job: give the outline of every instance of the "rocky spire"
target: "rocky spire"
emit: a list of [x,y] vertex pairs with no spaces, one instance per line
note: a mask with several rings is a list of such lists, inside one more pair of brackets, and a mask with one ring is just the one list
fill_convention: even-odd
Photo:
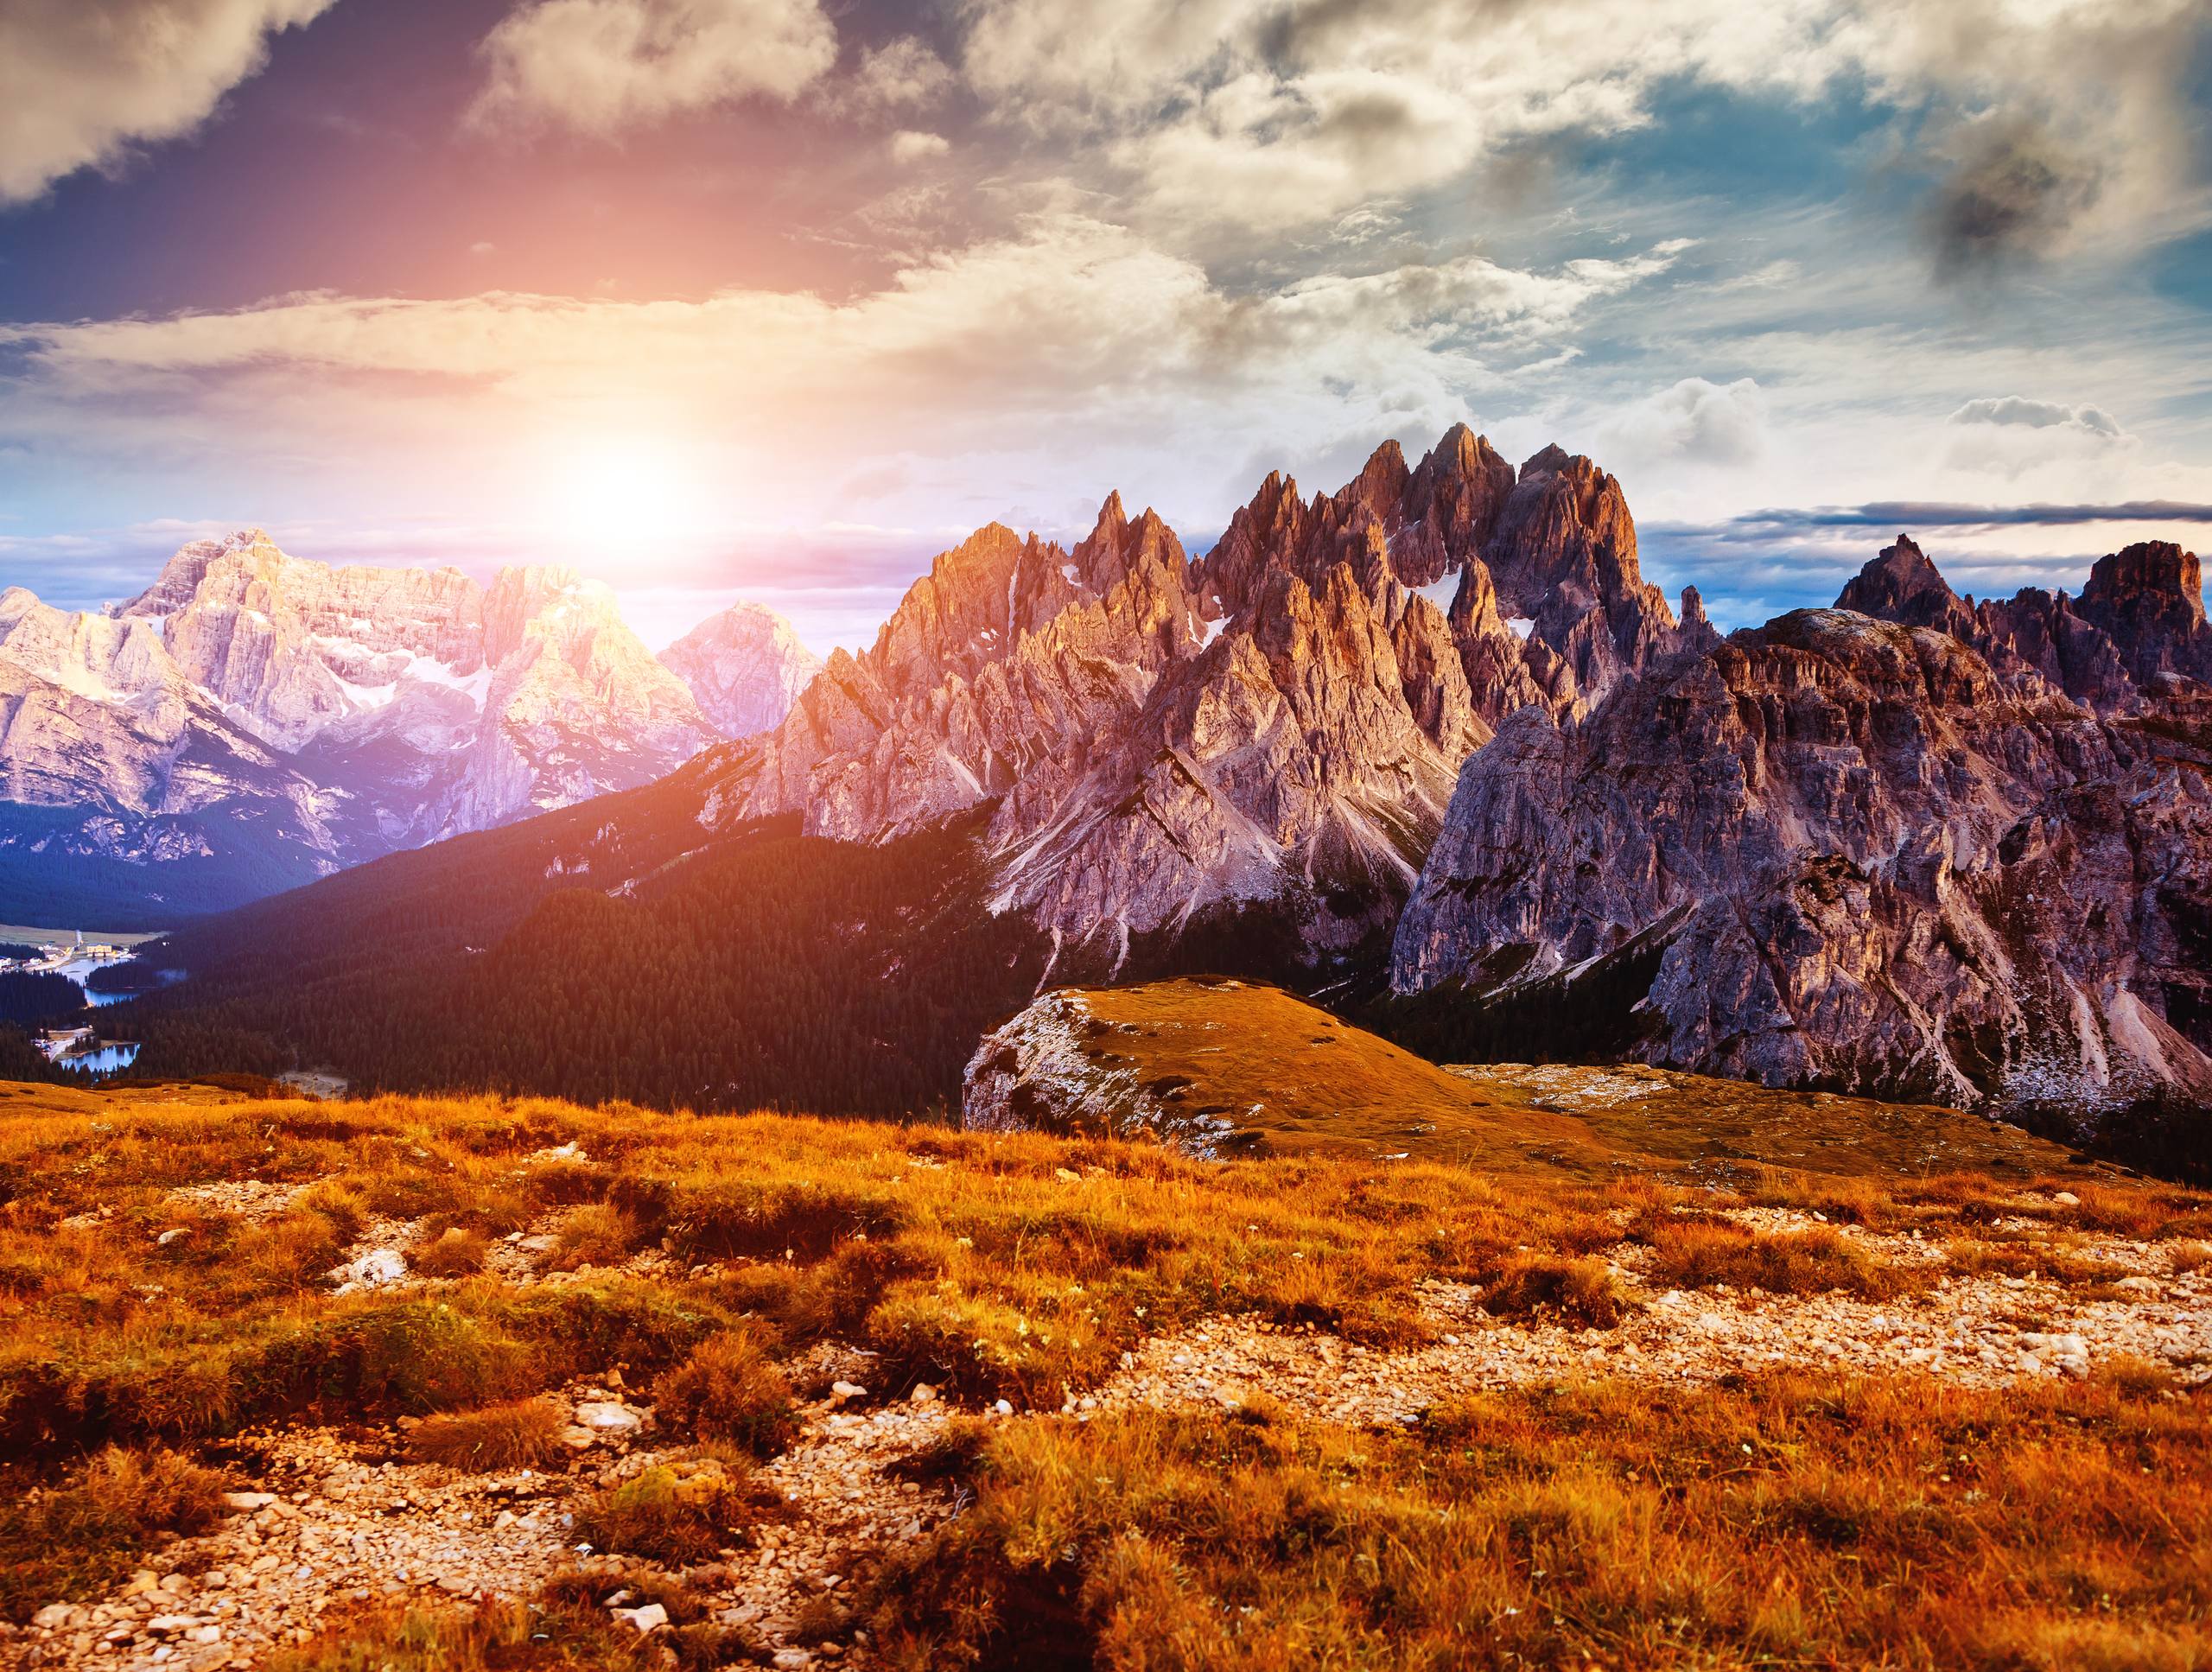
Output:
[[1972,633],[1973,616],[1970,606],[1953,591],[1934,564],[1908,535],[1900,533],[1895,543],[1871,559],[1841,590],[1835,607],[1904,625],[1926,626],[1968,637]]

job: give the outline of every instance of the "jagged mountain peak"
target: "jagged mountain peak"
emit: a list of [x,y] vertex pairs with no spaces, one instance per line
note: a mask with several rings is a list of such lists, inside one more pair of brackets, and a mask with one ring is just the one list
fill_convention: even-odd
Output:
[[1837,600],[1837,607],[1885,619],[1947,628],[1966,619],[1972,603],[1955,594],[1933,562],[1907,534],[1900,533],[1896,541],[1871,560],[1845,585]]

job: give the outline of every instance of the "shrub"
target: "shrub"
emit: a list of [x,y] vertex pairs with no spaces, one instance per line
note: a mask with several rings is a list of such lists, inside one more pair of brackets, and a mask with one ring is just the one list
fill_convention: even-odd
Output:
[[594,1203],[571,1207],[563,1216],[557,1230],[560,1243],[556,1263],[569,1269],[585,1265],[608,1266],[621,1264],[638,1244],[639,1228],[632,1215],[617,1207]]
[[1570,1326],[1610,1329],[1619,1324],[1630,1304],[1605,1262],[1592,1256],[1572,1259],[1518,1255],[1511,1257],[1483,1292],[1482,1303],[1494,1315],[1522,1319],[1548,1314]]
[[488,1249],[488,1241],[480,1231],[454,1225],[409,1251],[409,1263],[417,1271],[429,1276],[458,1276],[482,1269]]
[[705,1561],[743,1540],[761,1519],[767,1497],[752,1481],[742,1460],[708,1456],[670,1465],[655,1465],[585,1502],[577,1513],[575,1531],[600,1550],[642,1556],[664,1564],[681,1567]]
[[347,1616],[304,1646],[279,1652],[270,1662],[270,1672],[505,1672],[525,1668],[531,1672],[644,1672],[658,1665],[658,1645],[591,1604],[538,1606],[497,1603],[469,1611],[403,1606]]
[[1878,1262],[1834,1231],[1823,1226],[1776,1235],[1759,1234],[1727,1222],[1700,1220],[1680,1223],[1659,1222],[1650,1234],[1656,1257],[1650,1279],[1656,1283],[1684,1289],[1723,1286],[1797,1295],[1840,1289],[1867,1299],[1885,1298],[1916,1285],[1916,1276]]

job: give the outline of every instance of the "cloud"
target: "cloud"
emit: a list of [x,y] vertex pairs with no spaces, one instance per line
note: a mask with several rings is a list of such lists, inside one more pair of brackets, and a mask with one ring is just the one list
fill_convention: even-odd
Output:
[[[1106,488],[1123,484],[1197,528],[1218,523],[1230,467],[1268,440],[1283,458],[1306,458],[1356,429],[1426,445],[1506,369],[1562,349],[1590,308],[1668,270],[1670,248],[1522,270],[1477,257],[1317,275],[1261,290],[1226,289],[1202,266],[1112,224],[1062,213],[1031,217],[1008,235],[911,262],[881,286],[848,297],[756,289],[660,302],[493,293],[443,300],[302,294],[234,311],[0,327],[0,442],[22,436],[38,450],[26,469],[65,476],[128,455],[138,483],[175,483],[178,511],[346,518],[372,483],[404,477],[410,505],[457,524],[550,522],[558,477],[595,453],[649,448],[692,483],[706,534],[758,519],[799,529],[850,514],[839,487],[855,458],[912,449],[912,483],[885,483],[870,515],[921,526],[971,514],[1063,531],[1087,523]],[[283,497],[265,508],[218,489],[240,480]]]
[[1757,461],[1766,450],[1768,418],[1764,397],[1755,379],[1745,378],[1719,385],[1700,377],[1689,377],[1619,411],[1598,428],[1601,456],[1625,461],[1738,466]]
[[2111,415],[2093,405],[2069,406],[2017,397],[1979,398],[1964,404],[1948,420],[1954,424],[1986,424],[2044,429],[2065,426],[2109,440],[2125,440],[2125,433]]
[[1555,0],[1545,5],[1480,0],[1335,0],[1289,7],[1276,0],[966,0],[961,68],[1003,120],[1084,138],[1159,216],[1268,232],[1331,222],[1363,200],[1433,191],[1554,135],[1616,135],[1649,124],[1661,98],[1692,87],[1807,103],[1840,92],[1897,116],[1916,171],[1936,178],[1925,220],[1947,275],[2080,248],[2090,236],[2173,226],[2190,166],[2186,73],[2207,26],[2199,0],[1793,0],[1751,8],[1736,0]]
[[865,114],[927,106],[939,101],[953,83],[953,73],[928,45],[911,35],[899,37],[881,47],[864,49],[859,67],[842,92],[842,103]]
[[947,154],[950,144],[943,136],[925,131],[901,130],[892,135],[890,151],[893,162],[903,165]]
[[2134,442],[2109,413],[2094,405],[2071,406],[2017,397],[1977,398],[1962,404],[1948,419],[1955,432],[1946,456],[1954,467],[2014,476],[2062,462],[2089,460]]
[[503,18],[480,46],[488,76],[469,113],[474,125],[558,125],[600,136],[756,97],[788,103],[826,76],[836,60],[836,31],[817,0],[531,0]]
[[53,182],[84,167],[117,167],[133,144],[177,138],[192,131],[210,116],[225,93],[263,67],[270,34],[313,21],[334,0],[10,0],[0,10],[0,205],[31,200]]
[[1986,274],[2015,262],[2039,259],[2063,249],[2077,227],[2097,205],[2105,189],[2104,170],[2096,158],[2069,147],[2034,121],[2014,121],[1990,130],[1932,194],[1925,207],[1926,226],[1939,276],[1948,278]]

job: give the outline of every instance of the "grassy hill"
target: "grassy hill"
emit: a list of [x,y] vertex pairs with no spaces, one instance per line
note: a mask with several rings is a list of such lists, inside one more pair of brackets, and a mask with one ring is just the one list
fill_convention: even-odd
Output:
[[1936,1106],[1893,1104],[1820,1092],[1794,1092],[1638,1065],[1435,1065],[1275,986],[1199,976],[1122,987],[1061,989],[1052,1065],[1037,1080],[1038,1125],[1064,1131],[1076,1106],[1140,1107],[1132,1089],[1175,1116],[1229,1122],[1228,1146],[1285,1154],[1319,1149],[1465,1163],[1497,1175],[1539,1173],[1598,1179],[1621,1171],[1684,1168],[1706,1178],[1772,1165],[1841,1176],[1888,1179],[1963,1169],[2017,1178],[2076,1166],[2064,1148],[2003,1123]]
[[[2010,1137],[1978,1154],[1935,1111],[1897,1111],[1904,1167],[1822,1144],[1852,1111],[1814,1103],[1774,1152],[1701,1172],[1709,1148],[1739,1147],[1745,1090],[1671,1084],[1637,1098],[1531,1071],[1467,1082],[1407,1062],[1350,1119],[1394,1121],[1393,1087],[1413,1086],[1512,1167],[1381,1150],[1381,1127],[1328,1148],[1281,1060],[1251,1070],[1287,1110],[1265,1153],[1208,1163],[1147,1143],[491,1098],[277,1102],[200,1084],[99,1091],[0,1084],[0,1591],[25,1665],[271,1666],[301,1671],[778,1663],[903,1667],[2198,1666],[2212,1655],[2205,1575],[2212,1571],[2212,1198],[2088,1168]],[[1522,1154],[1514,1122],[1540,1118],[1563,1164]],[[1140,994],[1122,1017],[1185,1052]]]

